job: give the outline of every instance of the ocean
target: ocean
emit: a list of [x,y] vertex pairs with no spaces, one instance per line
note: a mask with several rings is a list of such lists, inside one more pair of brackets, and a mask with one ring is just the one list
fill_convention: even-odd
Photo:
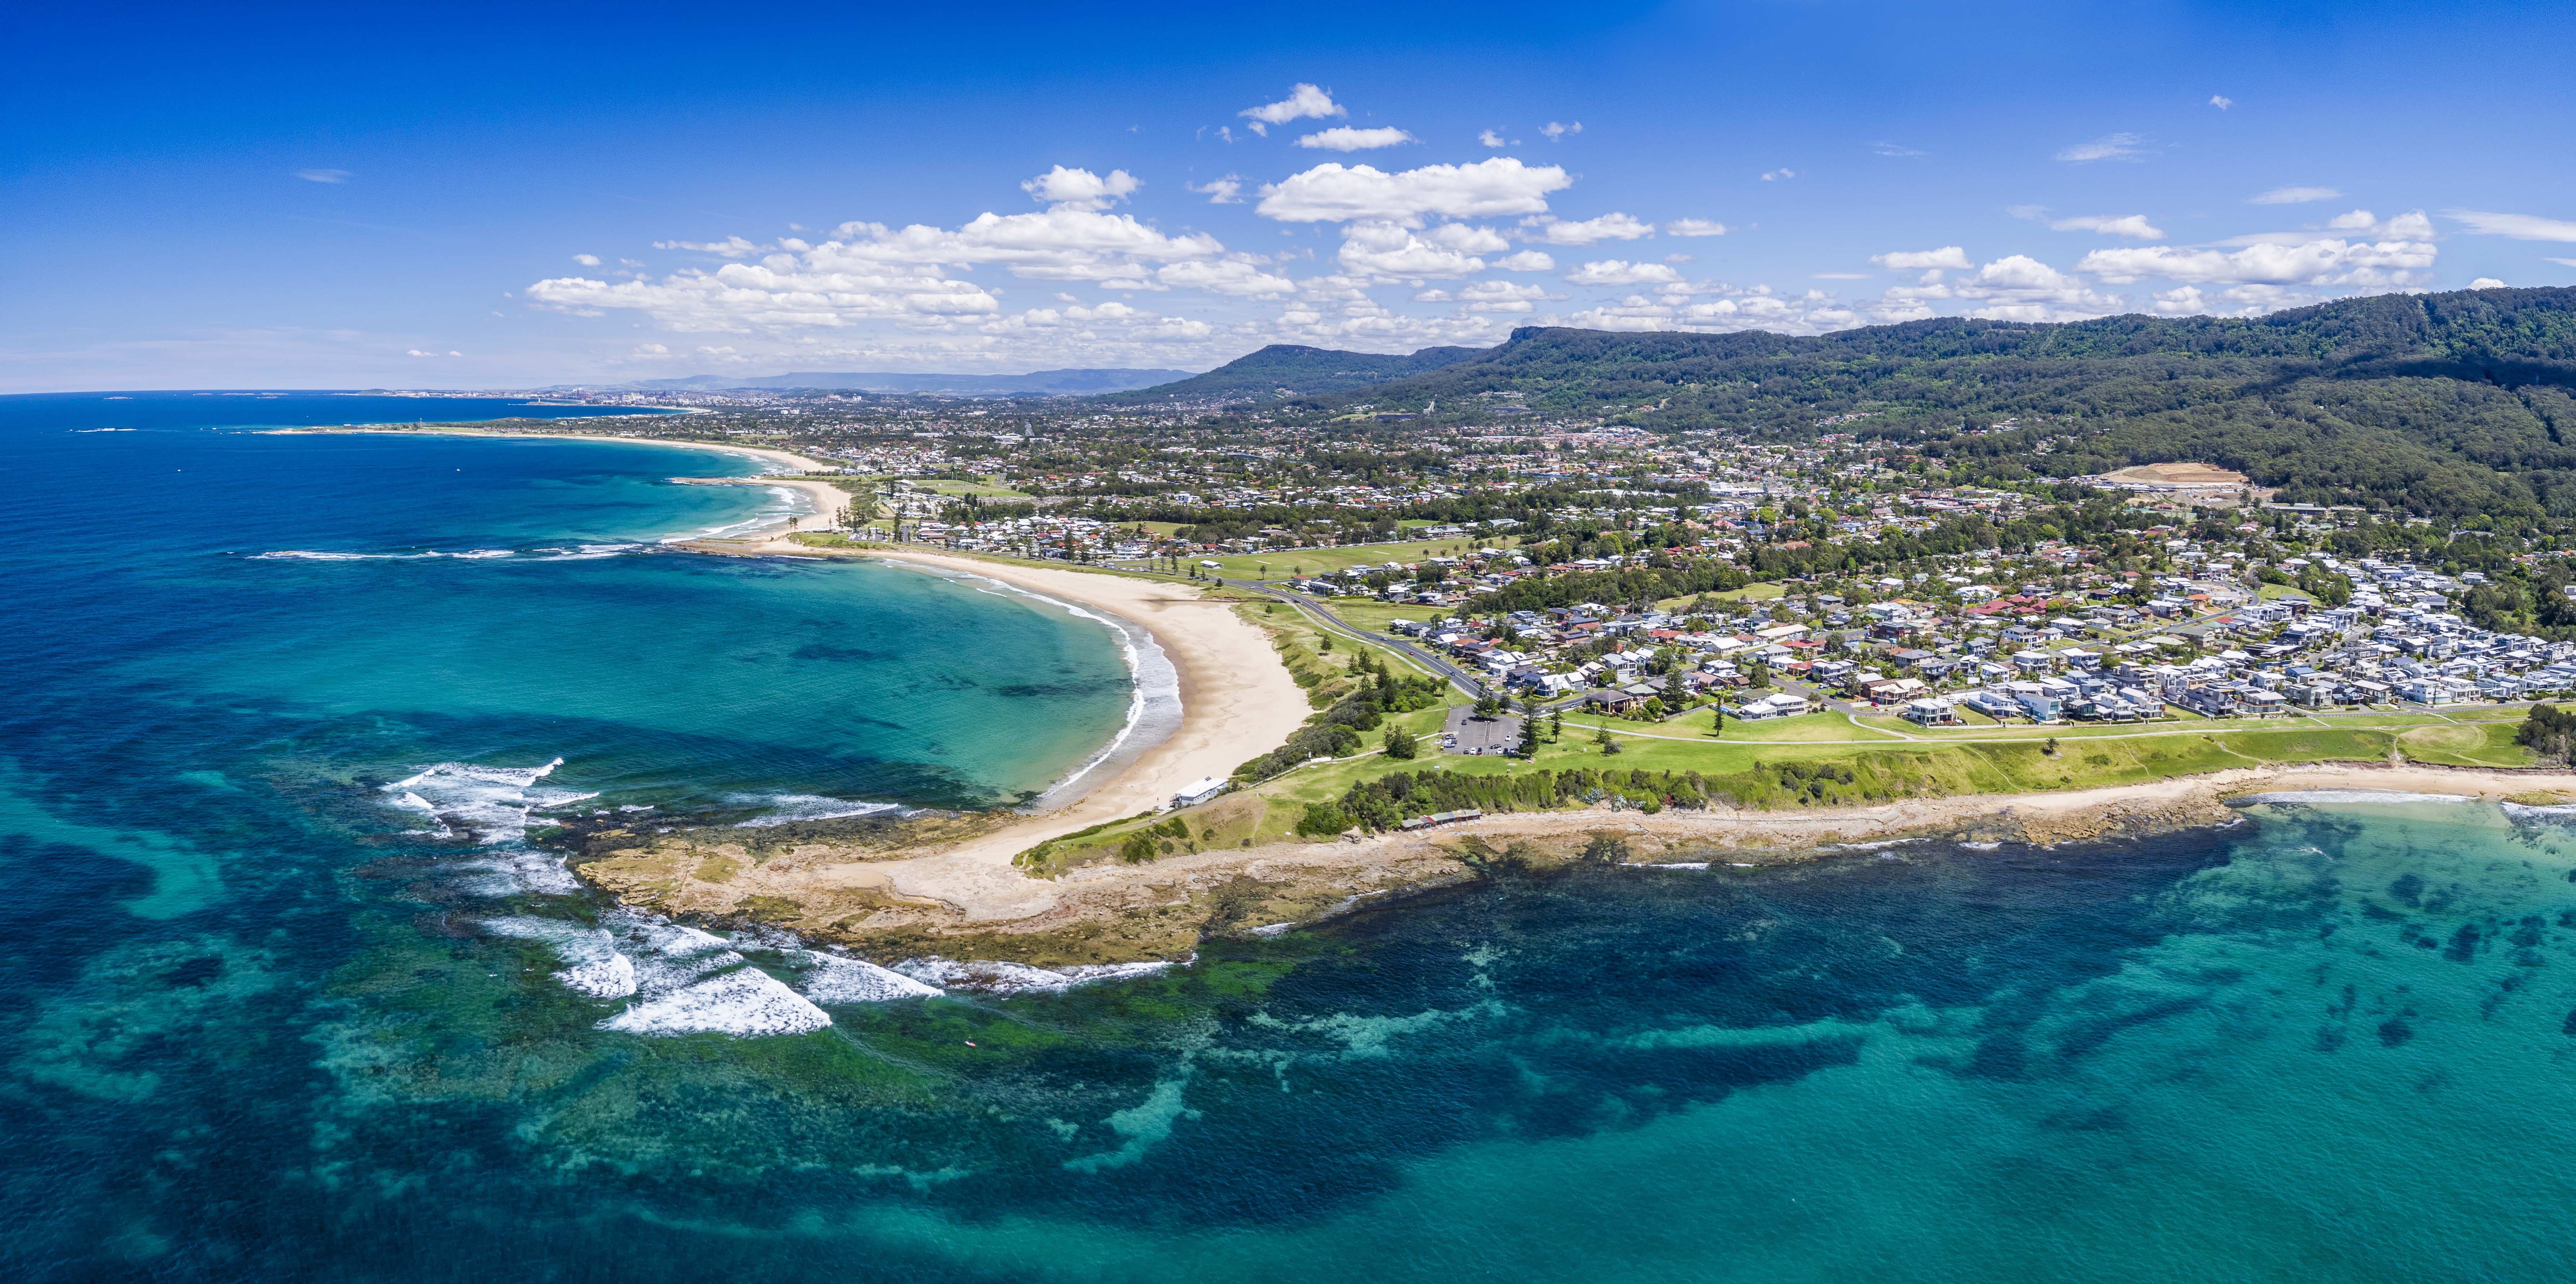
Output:
[[757,520],[780,496],[663,479],[756,469],[745,457],[577,441],[259,435],[254,425],[530,414],[512,402],[137,397],[0,399],[10,657],[0,687],[0,1276],[31,1280],[1767,1280],[2565,1280],[2576,1259],[2576,816],[2458,800],[2303,794],[2250,802],[2230,828],[2052,849],[1914,843],[1760,868],[1586,868],[1461,885],[1268,938],[1209,941],[1189,966],[998,992],[620,911],[575,886],[528,831],[568,811],[752,825],[878,808],[1002,806],[1047,788],[1118,736],[1136,707],[1121,634],[1055,607],[893,567],[695,558],[658,541]]

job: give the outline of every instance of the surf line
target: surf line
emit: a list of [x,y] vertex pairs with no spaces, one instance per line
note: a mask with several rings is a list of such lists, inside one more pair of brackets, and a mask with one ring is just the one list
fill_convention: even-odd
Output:
[[1014,596],[1050,604],[1074,616],[1102,624],[1118,642],[1131,680],[1131,698],[1125,722],[1114,738],[1043,791],[1025,809],[1034,812],[1051,811],[1072,804],[1177,732],[1183,715],[1178,670],[1149,629],[1115,612],[1070,602],[1042,592],[970,572],[908,561],[897,555],[876,559],[1001,596]]

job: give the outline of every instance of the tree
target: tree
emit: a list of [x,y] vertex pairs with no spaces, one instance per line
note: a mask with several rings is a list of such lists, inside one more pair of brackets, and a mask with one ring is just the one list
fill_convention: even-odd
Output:
[[1390,725],[1385,735],[1383,743],[1386,756],[1393,759],[1408,760],[1415,758],[1418,752],[1418,742],[1416,737],[1400,726]]
[[1489,692],[1480,696],[1475,706],[1475,716],[1482,720],[1490,720],[1499,715],[1503,707],[1503,701]]
[[1645,718],[1650,721],[1661,721],[1666,713],[1665,705],[1659,695],[1646,699],[1642,711]]
[[1128,863],[1143,863],[1153,861],[1158,854],[1157,845],[1149,831],[1140,829],[1129,836],[1120,848],[1119,853],[1122,860]]
[[1712,710],[1712,724],[1709,734],[1714,738],[1722,738],[1725,716],[1723,708]]
[[1519,746],[1519,753],[1522,758],[1535,760],[1540,743],[1539,720],[1534,716],[1525,716],[1522,722]]
[[2049,756],[2056,756],[2059,751],[2059,740],[2052,735],[2045,743],[2043,747],[2043,753]]

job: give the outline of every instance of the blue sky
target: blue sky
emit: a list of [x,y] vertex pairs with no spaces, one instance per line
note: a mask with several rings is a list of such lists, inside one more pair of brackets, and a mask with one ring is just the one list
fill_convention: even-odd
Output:
[[655,7],[49,11],[26,31],[1,94],[0,219],[13,250],[0,285],[0,390],[286,386],[497,387],[710,373],[1212,366],[1271,341],[1398,352],[1436,343],[1493,344],[1522,324],[1806,333],[1940,314],[2055,321],[2122,312],[2243,313],[2394,289],[2576,284],[2567,60],[2576,6],[1814,3],[1086,8],[755,10]]

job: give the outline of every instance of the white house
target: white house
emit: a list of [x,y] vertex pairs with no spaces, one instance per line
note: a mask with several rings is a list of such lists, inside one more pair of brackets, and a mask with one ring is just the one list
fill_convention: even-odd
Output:
[[1194,806],[1209,801],[1226,790],[1226,782],[1222,779],[1210,776],[1200,778],[1183,787],[1174,797],[1173,806],[1177,808]]

